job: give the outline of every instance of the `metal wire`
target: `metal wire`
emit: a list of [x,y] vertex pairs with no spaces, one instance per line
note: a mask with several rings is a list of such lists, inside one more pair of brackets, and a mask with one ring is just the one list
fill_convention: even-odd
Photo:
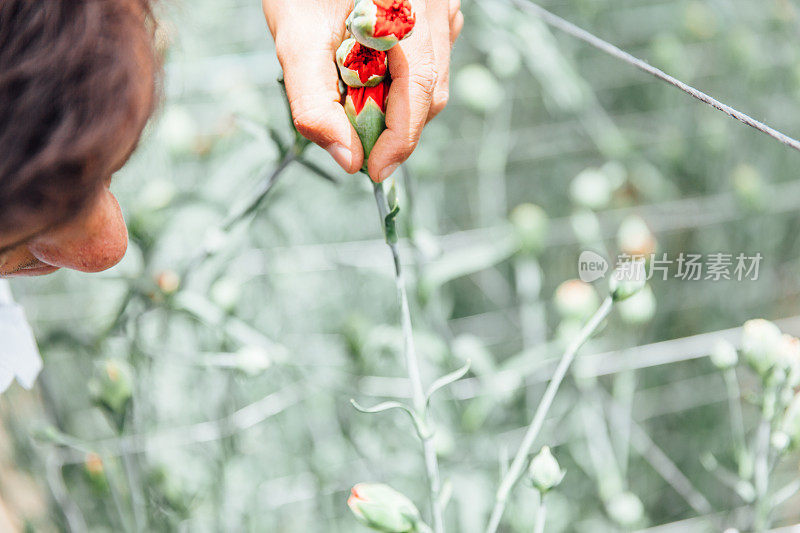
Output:
[[720,111],[800,152],[800,141],[793,138],[769,126],[691,86],[604,40],[528,0],[511,0],[511,2],[523,10],[536,15],[546,23],[578,39],[583,41],[608,54],[646,72]]

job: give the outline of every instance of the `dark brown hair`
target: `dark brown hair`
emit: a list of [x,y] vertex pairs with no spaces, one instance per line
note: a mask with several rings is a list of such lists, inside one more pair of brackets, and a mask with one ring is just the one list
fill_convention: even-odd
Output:
[[127,146],[134,147],[155,102],[153,82],[158,67],[153,48],[153,29],[150,0],[0,0],[0,232],[19,230],[31,225],[52,226],[75,216],[94,196],[115,168],[115,156]]

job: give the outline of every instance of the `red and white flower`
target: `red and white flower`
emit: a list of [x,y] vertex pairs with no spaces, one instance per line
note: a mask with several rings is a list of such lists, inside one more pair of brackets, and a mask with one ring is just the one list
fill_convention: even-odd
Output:
[[384,51],[388,50],[411,33],[417,20],[410,0],[356,0],[354,9],[347,21],[347,28],[359,43],[372,49]]
[[390,79],[388,75],[382,82],[374,87],[348,87],[344,105],[345,112],[361,140],[364,153],[364,165],[362,169],[366,172],[368,157],[378,138],[385,128],[386,102],[390,85]]
[[342,79],[349,87],[357,88],[366,86],[373,87],[379,84],[383,81],[387,71],[387,56],[385,52],[366,47],[353,38],[349,38],[342,43],[336,53],[336,59]]

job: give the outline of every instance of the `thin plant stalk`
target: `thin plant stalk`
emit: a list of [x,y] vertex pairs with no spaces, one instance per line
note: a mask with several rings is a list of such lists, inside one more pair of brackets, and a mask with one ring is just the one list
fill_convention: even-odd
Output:
[[545,525],[546,519],[546,507],[544,499],[545,495],[538,491],[536,492],[539,494],[538,499],[538,503],[534,527],[534,533],[543,533]]
[[762,416],[756,435],[754,470],[754,484],[756,493],[754,524],[753,530],[758,533],[765,531],[767,527],[768,515],[770,511],[767,492],[769,481],[769,457],[771,426],[771,422],[766,416]]
[[740,452],[746,449],[744,424],[742,410],[740,402],[741,393],[736,373],[735,368],[728,368],[723,373],[728,399],[733,435]]
[[[423,421],[428,424],[427,401],[422,382],[418,359],[415,348],[408,298],[398,246],[394,239],[386,239],[392,254],[395,270],[395,280],[400,307],[405,361],[409,378],[412,388],[412,394],[414,409]],[[423,448],[426,470],[430,488],[430,503],[434,533],[445,533],[443,511],[439,497],[441,490],[441,482],[437,457],[432,434],[429,430],[420,434]],[[375,197],[382,224],[386,232],[386,218],[388,214],[388,205],[382,184],[378,183],[373,185]]]
[[609,296],[604,301],[600,307],[582,329],[577,337],[566,349],[547,387],[515,457],[508,471],[503,478],[496,494],[496,501],[485,533],[496,533],[506,507],[509,494],[521,477],[528,462],[529,456],[557,392],[579,348],[586,342],[599,326],[609,313],[613,305],[613,299]]

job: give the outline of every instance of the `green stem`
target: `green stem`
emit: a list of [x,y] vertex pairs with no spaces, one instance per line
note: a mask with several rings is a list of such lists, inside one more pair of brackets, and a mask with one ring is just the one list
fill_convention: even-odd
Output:
[[[395,281],[401,309],[401,319],[406,367],[411,384],[414,409],[425,424],[429,423],[427,404],[419,367],[419,361],[415,349],[409,304],[398,246],[393,240],[387,238],[387,243],[391,251],[395,268]],[[422,441],[426,470],[430,488],[430,503],[433,521],[433,533],[445,533],[443,511],[439,497],[441,490],[441,483],[437,457],[433,441],[432,432],[428,431],[420,435]],[[385,223],[389,210],[382,184],[374,184],[374,194],[381,219],[381,223],[386,231]]]
[[728,368],[723,373],[729,406],[733,435],[736,443],[739,448],[738,452],[740,453],[746,449],[744,424],[742,411],[740,401],[741,394],[735,368]]
[[543,533],[545,525],[546,519],[546,506],[544,500],[545,495],[537,491],[539,495],[538,500],[538,505],[536,513],[535,524],[534,529],[534,533]]
[[508,471],[503,478],[497,492],[495,504],[485,533],[496,533],[507,503],[508,496],[513,488],[520,479],[527,464],[532,447],[540,431],[557,392],[579,348],[586,342],[599,326],[609,313],[613,305],[612,297],[607,297],[600,307],[582,329],[578,336],[567,348],[562,356],[553,376],[548,385],[515,457]]
[[754,483],[756,494],[754,513],[755,513],[753,529],[756,533],[765,532],[768,526],[769,503],[767,495],[769,478],[769,450],[770,444],[771,422],[767,417],[762,415],[756,434],[754,472]]

